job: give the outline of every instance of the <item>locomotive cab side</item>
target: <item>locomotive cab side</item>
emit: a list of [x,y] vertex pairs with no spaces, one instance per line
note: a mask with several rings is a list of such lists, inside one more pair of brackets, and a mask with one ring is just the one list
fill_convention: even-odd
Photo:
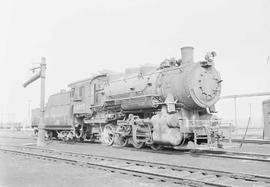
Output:
[[100,135],[102,130],[103,124],[105,123],[104,118],[100,117],[101,116],[100,109],[103,105],[104,99],[104,93],[103,91],[104,85],[107,80],[107,75],[98,75],[87,79],[75,82],[69,85],[71,89],[71,97],[73,109],[73,120],[75,132],[75,137],[81,140],[94,141],[100,139]]

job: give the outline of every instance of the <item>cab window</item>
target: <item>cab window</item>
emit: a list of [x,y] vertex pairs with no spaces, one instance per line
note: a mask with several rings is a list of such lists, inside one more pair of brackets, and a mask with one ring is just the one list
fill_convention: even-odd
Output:
[[84,87],[85,86],[81,86],[79,89],[79,97],[82,98],[83,97]]
[[75,92],[75,88],[72,88],[71,91],[71,97],[74,98]]

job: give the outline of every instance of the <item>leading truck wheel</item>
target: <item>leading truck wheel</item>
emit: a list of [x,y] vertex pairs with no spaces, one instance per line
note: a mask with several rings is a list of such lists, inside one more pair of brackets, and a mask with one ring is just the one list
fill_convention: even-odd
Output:
[[144,142],[142,142],[134,141],[132,137],[129,139],[131,145],[137,149],[141,149],[144,145]]
[[145,144],[144,141],[140,141],[140,135],[139,137],[138,127],[136,126],[131,127],[133,128],[132,131],[132,137],[130,138],[130,142],[133,146],[134,147],[138,149],[142,148],[144,145]]
[[133,146],[134,147],[137,149],[139,149],[143,147],[144,146],[144,142],[138,142],[134,141],[132,137],[130,138],[130,142]]
[[109,146],[111,146],[114,142],[114,134],[113,129],[114,129],[112,125],[108,124],[110,125],[106,125],[104,128],[102,135],[102,139],[103,143],[104,143]]

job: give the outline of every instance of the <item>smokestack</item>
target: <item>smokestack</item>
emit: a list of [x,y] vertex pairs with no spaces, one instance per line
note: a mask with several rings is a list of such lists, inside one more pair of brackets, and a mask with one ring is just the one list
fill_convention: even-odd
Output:
[[193,62],[193,47],[183,47],[181,48],[182,64],[191,63]]

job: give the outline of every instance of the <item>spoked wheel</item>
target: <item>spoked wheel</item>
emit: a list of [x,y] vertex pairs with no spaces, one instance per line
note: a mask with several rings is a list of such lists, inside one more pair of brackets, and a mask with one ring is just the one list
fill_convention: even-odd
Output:
[[53,132],[51,131],[45,131],[45,138],[49,140],[52,139],[53,136]]
[[162,149],[162,145],[156,144],[151,144],[150,147],[151,149],[156,151]]
[[128,138],[127,137],[119,136],[121,135],[117,135],[116,134],[115,139],[116,144],[122,147],[123,147],[127,146],[128,142]]
[[84,132],[83,131],[83,125],[79,125],[81,126],[76,127],[75,131],[75,135],[76,139],[82,141],[83,139]]
[[134,138],[130,138],[130,142],[133,146],[134,147],[138,149],[142,148],[144,146],[144,142],[137,142],[132,139]]
[[105,144],[110,146],[114,143],[114,139],[113,126],[109,124],[105,126],[102,134],[102,140]]
[[37,136],[38,134],[38,128],[34,128],[34,136]]

